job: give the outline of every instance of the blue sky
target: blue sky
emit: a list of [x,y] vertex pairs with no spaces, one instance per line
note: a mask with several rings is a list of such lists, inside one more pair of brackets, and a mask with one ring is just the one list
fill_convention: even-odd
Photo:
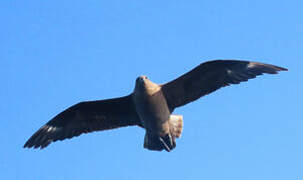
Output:
[[[303,2],[299,0],[284,1],[280,0],[239,0],[217,1],[208,0],[148,1],[120,0],[105,1],[101,0],[32,1],[0,1],[0,78],[1,82],[0,95],[0,111],[2,115],[0,130],[0,179],[48,180],[77,179],[197,179],[220,180],[224,179],[239,180],[303,180],[303,156],[302,79],[303,15],[302,10]],[[136,77],[145,73],[153,82],[162,83],[171,80],[188,71],[202,62],[214,59],[245,59],[269,63],[289,68],[290,72],[284,72],[278,75],[266,75],[242,84],[222,89],[195,102],[174,111],[184,116],[184,130],[181,138],[177,142],[177,148],[170,153],[164,152],[154,152],[143,149],[144,129],[132,127],[83,135],[74,139],[54,143],[44,150],[22,149],[23,144],[35,131],[62,110],[80,101],[117,97],[128,94],[133,90]]]

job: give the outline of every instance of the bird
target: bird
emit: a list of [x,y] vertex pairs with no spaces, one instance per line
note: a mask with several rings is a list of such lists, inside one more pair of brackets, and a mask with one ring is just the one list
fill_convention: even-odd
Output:
[[149,150],[158,151],[166,150],[168,152],[172,151],[176,146],[176,138],[180,138],[183,128],[183,116],[174,114],[173,113],[175,109],[194,101],[223,87],[242,82],[247,81],[263,74],[276,74],[280,71],[288,71],[288,69],[269,64],[262,63],[243,60],[212,60],[200,64],[192,70],[173,80],[163,84],[157,84],[153,82],[146,76],[140,76],[136,78],[134,90],[128,95],[120,97],[102,100],[88,101],[83,101],[68,108],[54,117],[31,136],[24,145],[24,148],[38,148],[43,149],[53,142],[72,138],[85,133],[100,131],[129,126],[137,126],[146,130],[145,134],[143,147]]

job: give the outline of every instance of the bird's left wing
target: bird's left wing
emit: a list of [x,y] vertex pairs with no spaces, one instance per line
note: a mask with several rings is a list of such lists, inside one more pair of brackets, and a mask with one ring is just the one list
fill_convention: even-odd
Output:
[[39,129],[36,133],[32,135],[30,139],[25,143],[24,147],[31,148],[31,147],[38,148],[43,148],[47,146],[52,142],[78,136],[83,133],[87,133],[91,132],[116,128],[120,127],[133,125],[137,125],[141,126],[140,120],[135,110],[131,95],[128,96],[106,100],[92,101],[82,102],[75,105],[67,109],[56,116],[46,124]]
[[287,69],[273,65],[254,62],[247,61],[231,60],[215,60],[213,61],[209,61],[201,64],[189,72],[174,80],[165,84],[161,85],[162,91],[167,101],[169,108],[172,110],[177,107],[182,106],[197,99],[214,91],[222,87],[227,86],[231,84],[238,84],[249,79],[255,78],[256,76],[261,75],[265,73],[271,74],[275,74],[279,71],[286,71]]

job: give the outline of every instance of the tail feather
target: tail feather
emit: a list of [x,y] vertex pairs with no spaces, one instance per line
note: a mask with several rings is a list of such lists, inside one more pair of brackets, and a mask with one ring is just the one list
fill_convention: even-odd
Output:
[[161,142],[159,137],[157,136],[153,136],[146,133],[145,135],[144,142],[144,148],[146,148],[150,150],[161,151],[164,149],[164,148]]
[[181,136],[181,135],[183,128],[183,116],[181,115],[172,115],[171,114],[170,119],[169,121],[171,126],[170,127],[171,134],[177,138],[180,138]]
[[146,148],[150,150],[161,151],[165,149],[168,153],[169,152],[176,147],[175,138],[175,137],[168,134],[166,136],[162,137],[154,135],[149,135],[151,134],[146,133],[144,141],[144,148]]
[[181,135],[183,127],[183,116],[179,115],[171,115],[169,121],[169,129],[170,129],[169,133],[164,136],[160,136],[148,133],[146,133],[144,141],[144,148],[146,148],[150,150],[160,151],[165,150],[169,152],[176,147],[176,138],[179,138]]

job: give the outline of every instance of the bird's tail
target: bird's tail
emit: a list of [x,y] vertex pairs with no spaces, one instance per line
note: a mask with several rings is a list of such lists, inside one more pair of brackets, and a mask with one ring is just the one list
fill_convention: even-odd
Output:
[[169,152],[176,147],[175,137],[170,134],[168,134],[163,137],[155,135],[152,135],[148,133],[146,133],[144,141],[144,148],[146,148],[150,150],[161,151],[165,149],[168,153]]
[[165,135],[164,137],[159,136],[146,133],[144,141],[144,148],[151,150],[161,151],[165,149],[165,150],[169,152],[176,147],[176,141],[175,139],[180,137],[182,132],[183,126],[183,116],[179,115],[171,115],[169,121],[170,129],[170,133]]
[[183,116],[181,115],[170,115],[169,123],[170,125],[170,130],[171,134],[177,138],[179,138],[181,135],[183,128]]

